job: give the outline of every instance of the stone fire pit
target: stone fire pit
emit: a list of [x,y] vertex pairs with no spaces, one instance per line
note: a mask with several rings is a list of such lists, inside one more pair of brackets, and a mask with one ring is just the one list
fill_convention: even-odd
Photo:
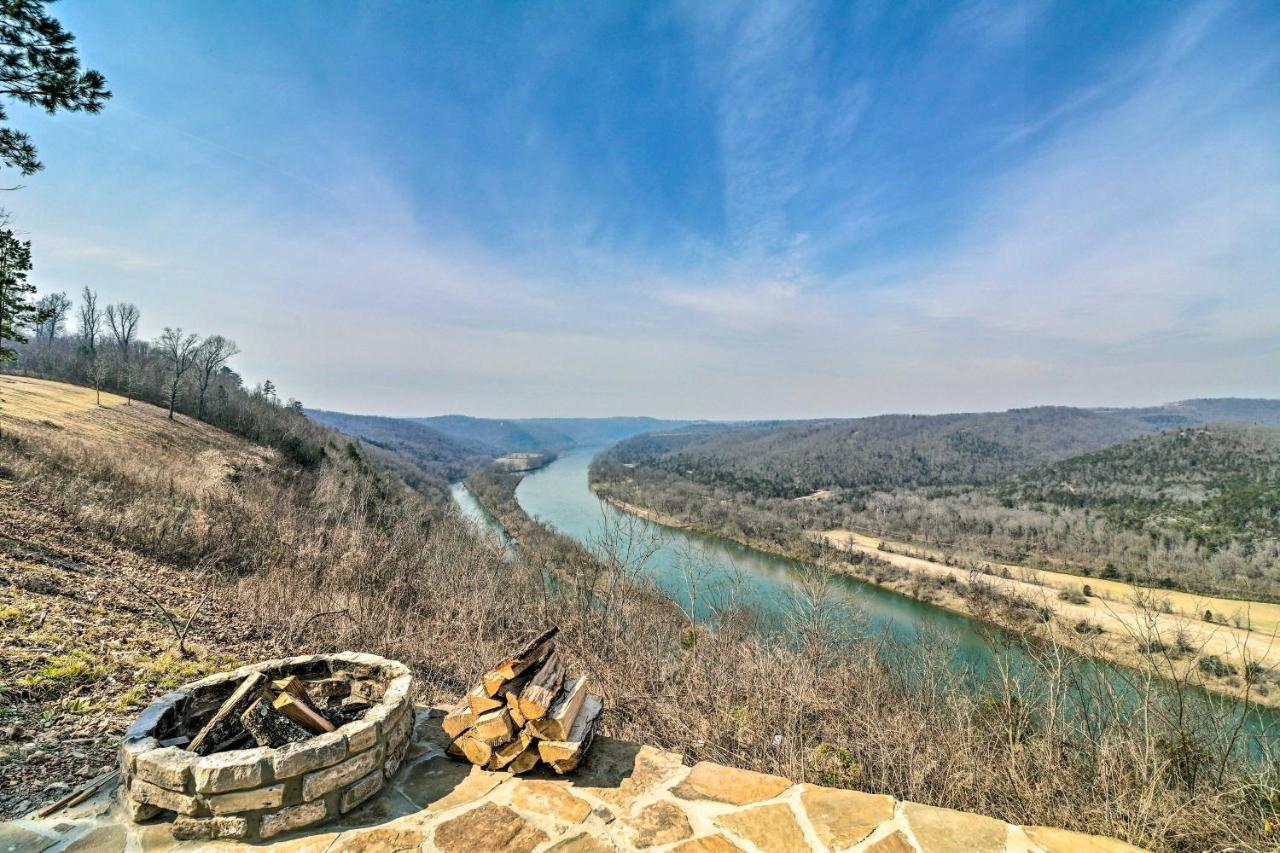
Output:
[[[414,723],[410,695],[412,675],[402,663],[369,654],[339,653],[272,660],[207,677],[167,693],[147,708],[127,731],[120,749],[121,799],[131,819],[139,822],[167,812],[174,813],[173,835],[185,839],[266,839],[291,830],[323,823],[350,811],[375,794],[398,769]],[[201,756],[177,746],[161,747],[161,741],[193,736],[244,679],[258,670],[271,680],[294,675],[306,681],[357,691],[373,704],[363,715],[329,733],[278,748],[262,747],[232,750]]]

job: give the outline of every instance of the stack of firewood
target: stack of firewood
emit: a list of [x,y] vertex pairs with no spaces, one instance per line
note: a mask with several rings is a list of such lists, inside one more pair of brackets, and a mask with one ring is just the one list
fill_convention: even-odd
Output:
[[587,692],[587,676],[569,677],[553,640],[559,629],[553,627],[486,673],[480,682],[445,717],[442,725],[451,739],[448,753],[485,768],[520,774],[532,769],[541,761],[562,775],[575,769],[589,749],[602,707],[599,698]]

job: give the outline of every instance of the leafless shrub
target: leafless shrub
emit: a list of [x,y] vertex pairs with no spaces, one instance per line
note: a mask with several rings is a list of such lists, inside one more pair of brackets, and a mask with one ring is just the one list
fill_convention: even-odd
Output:
[[688,756],[988,814],[1021,824],[1045,824],[1104,834],[1162,850],[1267,849],[1278,796],[1266,752],[1248,757],[1249,704],[1202,702],[1184,660],[1167,659],[1173,679],[1079,665],[1078,654],[1045,637],[1026,642],[993,632],[996,667],[986,674],[954,668],[954,648],[937,637],[902,646],[883,632],[852,641],[816,574],[799,584],[787,637],[761,631],[762,619],[729,593],[717,602],[714,628],[691,623],[690,614],[654,589],[640,570],[653,545],[622,524],[607,530],[592,552],[523,518],[513,500],[487,504],[522,541],[521,556],[513,561],[472,533],[461,517],[440,513],[338,454],[312,470],[281,465],[244,473],[232,487],[210,488],[170,459],[112,459],[56,437],[0,446],[0,463],[14,471],[23,494],[49,503],[85,527],[140,550],[189,565],[207,558],[220,594],[233,595],[252,617],[263,655],[354,648],[396,657],[414,665],[425,701],[452,700],[510,647],[551,621],[561,625],[562,646],[576,668],[588,671],[606,700],[608,733],[682,751]]

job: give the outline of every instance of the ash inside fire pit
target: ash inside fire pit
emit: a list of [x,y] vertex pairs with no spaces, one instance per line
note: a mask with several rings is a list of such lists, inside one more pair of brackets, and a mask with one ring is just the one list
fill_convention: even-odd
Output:
[[399,766],[413,722],[409,698],[412,676],[403,664],[373,655],[342,653],[270,661],[215,675],[168,693],[144,711],[127,733],[121,748],[122,800],[136,821],[167,811],[175,814],[174,835],[185,838],[267,838],[297,828],[322,823],[352,809],[378,791]]

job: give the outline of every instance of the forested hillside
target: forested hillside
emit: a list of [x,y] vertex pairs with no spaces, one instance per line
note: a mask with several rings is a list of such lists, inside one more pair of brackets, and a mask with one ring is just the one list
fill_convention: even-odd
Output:
[[414,418],[404,420],[425,426],[461,442],[485,447],[494,457],[515,452],[536,452],[553,451],[570,446],[575,442],[568,435],[553,428],[518,421],[478,418],[460,415],[445,415],[432,417]]
[[493,460],[501,451],[474,441],[460,439],[410,419],[355,415],[307,408],[306,413],[312,420],[343,433],[360,439],[368,444],[402,457],[424,472],[446,481],[457,480]]
[[723,485],[770,497],[798,497],[822,489],[840,488],[850,490],[988,483],[1043,463],[1094,450],[1149,432],[1151,428],[1135,418],[1062,407],[1042,407],[1004,412],[928,416],[894,415],[793,425],[759,424],[685,431],[641,441],[640,447],[622,445],[613,458],[626,463],[643,454],[648,463],[709,485]]
[[1140,529],[1151,527],[1174,529],[1216,548],[1237,537],[1275,537],[1280,534],[1280,428],[1224,424],[1173,430],[1135,440],[1032,470],[996,487],[995,495],[1025,504],[1090,509],[1125,527]]
[[[1248,598],[1280,598],[1278,429],[1245,424],[1270,419],[1280,408],[1274,401],[1198,400],[1145,409],[1093,411],[1049,407],[979,415],[891,416],[832,422],[701,427],[634,437],[605,452],[592,467],[593,482],[605,494],[682,518],[730,538],[772,542],[793,549],[804,544],[805,531],[847,528],[900,541],[943,548],[956,555],[1128,579],[1154,585]],[[1211,414],[1237,417],[1246,423],[1157,431],[1169,419],[1195,422]]]

